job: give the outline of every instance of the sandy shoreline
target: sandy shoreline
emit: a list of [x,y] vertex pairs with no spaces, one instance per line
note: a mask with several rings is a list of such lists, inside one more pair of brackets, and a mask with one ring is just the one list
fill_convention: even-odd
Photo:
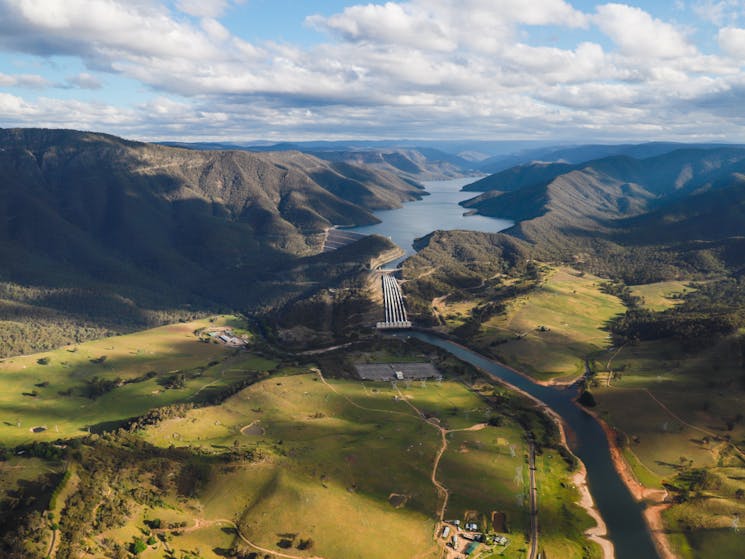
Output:
[[648,503],[643,512],[643,517],[647,526],[647,530],[661,559],[679,559],[673,551],[666,534],[661,513],[671,505],[666,502],[667,494],[665,490],[648,488],[639,482],[624,457],[616,441],[616,433],[599,415],[591,410],[587,410],[600,424],[608,440],[612,461],[620,477],[636,501],[640,502],[644,501]]
[[[648,488],[639,482],[618,447],[615,431],[596,413],[580,405],[575,400],[575,404],[594,417],[601,426],[607,439],[614,467],[634,498],[639,502],[644,501],[648,503],[643,512],[643,517],[647,526],[647,530],[661,559],[678,559],[667,537],[662,516],[663,511],[671,505],[666,502],[667,494],[666,490]],[[572,479],[581,495],[580,506],[596,521],[597,526],[587,531],[586,535],[601,546],[605,559],[613,559],[615,555],[612,543],[604,537],[607,533],[606,525],[595,505],[586,482],[587,473],[584,464],[578,459],[581,469]],[[567,438],[567,429],[560,417],[539,400],[516,387],[505,383],[537,403],[558,425],[564,446],[571,451]],[[502,363],[497,363],[536,384],[564,389],[575,382],[539,381],[520,371]]]
[[[643,517],[647,526],[647,530],[661,559],[679,559],[674,553],[665,532],[661,513],[670,506],[666,501],[667,494],[665,490],[647,488],[638,481],[625,460],[617,443],[615,432],[597,413],[580,405],[574,400],[576,405],[591,415],[599,423],[605,434],[609,447],[612,461],[617,472],[635,500],[651,503],[643,510]],[[615,554],[612,542],[604,537],[607,533],[607,528],[603,519],[596,507],[586,481],[587,476],[586,469],[581,460],[577,459],[580,469],[572,478],[581,495],[578,504],[596,521],[597,526],[586,531],[588,538],[600,545],[605,559],[614,559]],[[560,416],[539,399],[516,386],[476,366],[489,377],[530,399],[555,422],[559,429],[562,444],[571,452],[568,442],[568,430]],[[567,385],[551,381],[539,381],[516,369],[487,356],[483,357],[539,385],[560,387]],[[439,333],[429,331],[468,351],[475,351]]]
[[596,508],[587,483],[587,476],[585,467],[583,463],[579,460],[580,469],[573,475],[572,480],[580,495],[579,505],[596,521],[596,526],[587,530],[585,534],[590,540],[596,542],[601,548],[605,559],[615,559],[615,551],[612,542],[605,537],[607,534],[607,527],[602,517]]
[[607,526],[599,511],[596,507],[587,483],[587,471],[583,462],[572,453],[568,439],[571,434],[559,415],[538,400],[534,399],[541,404],[541,409],[554,421],[559,430],[562,445],[574,456],[578,465],[578,469],[572,476],[572,481],[581,496],[577,504],[596,522],[596,526],[590,528],[584,532],[588,539],[598,544],[602,551],[603,559],[615,559],[615,550],[613,544],[607,537]]
[[[595,520],[596,526],[587,530],[585,534],[590,540],[596,542],[601,548],[603,555],[603,559],[615,559],[615,552],[612,542],[606,538],[607,532],[607,527],[600,513],[596,508],[587,484],[587,476],[586,469],[582,461],[577,458],[578,470],[572,475],[572,480],[580,494],[580,500],[576,503],[585,510],[589,516]],[[567,436],[567,428],[560,416],[539,399],[516,386],[484,370],[479,368],[483,372],[489,377],[517,392],[534,402],[540,411],[544,413],[557,425],[562,445],[571,453]]]

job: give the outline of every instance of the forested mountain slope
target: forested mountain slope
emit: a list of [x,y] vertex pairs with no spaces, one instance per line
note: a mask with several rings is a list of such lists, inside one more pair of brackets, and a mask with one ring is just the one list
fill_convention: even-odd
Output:
[[739,206],[745,172],[745,149],[725,147],[709,149],[681,149],[646,159],[616,156],[574,165],[562,163],[521,166],[498,173],[471,185],[471,189],[494,188],[461,204],[482,214],[521,221],[508,232],[529,241],[553,257],[566,261],[587,262],[591,271],[604,274],[620,274],[638,282],[675,277],[681,273],[714,272],[729,264],[739,266],[742,229]]
[[[4,320],[23,322],[32,309],[77,314],[72,330],[148,322],[142,310],[170,312],[187,304],[190,309],[213,305],[241,308],[270,304],[275,297],[286,298],[291,289],[257,289],[260,281],[270,286],[277,275],[294,266],[299,257],[309,258],[320,251],[323,229],[332,225],[358,225],[376,222],[370,210],[393,207],[421,196],[421,187],[392,175],[352,165],[336,165],[299,152],[196,151],[128,141],[107,135],[65,130],[0,129],[0,279],[5,287]],[[340,253],[339,257],[364,262],[389,247],[367,243],[368,250]],[[325,262],[329,275],[336,267]],[[28,337],[28,332],[17,332],[18,338]],[[281,277],[287,283],[294,277]]]

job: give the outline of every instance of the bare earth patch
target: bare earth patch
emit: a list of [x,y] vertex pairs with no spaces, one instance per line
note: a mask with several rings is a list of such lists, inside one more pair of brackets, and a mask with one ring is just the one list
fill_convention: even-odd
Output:
[[407,495],[395,493],[391,493],[388,498],[388,501],[394,508],[399,509],[404,507],[409,500],[409,496]]
[[260,426],[260,420],[256,420],[245,426],[240,429],[241,434],[245,436],[263,436],[265,433],[265,429]]

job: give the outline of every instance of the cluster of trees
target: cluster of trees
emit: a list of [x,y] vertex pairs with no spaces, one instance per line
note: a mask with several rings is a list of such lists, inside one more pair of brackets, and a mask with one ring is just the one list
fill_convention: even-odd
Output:
[[[101,436],[92,435],[72,445],[69,458],[77,464],[78,485],[75,492],[67,498],[59,522],[60,545],[56,556],[62,559],[77,557],[85,547],[87,539],[106,530],[122,526],[129,522],[135,503],[152,507],[162,506],[167,495],[174,494],[189,498],[211,475],[212,462],[217,459],[194,454],[188,449],[155,447],[145,442],[137,434],[121,429]],[[129,551],[135,553],[130,544]]]
[[0,358],[49,350],[65,345],[79,343],[112,335],[203,316],[200,312],[182,308],[165,293],[158,300],[154,297],[136,303],[136,298],[129,298],[80,287],[52,288],[29,287],[0,279]]
[[214,386],[209,387],[196,395],[195,400],[198,404],[205,405],[218,405],[230,397],[242,390],[264,378],[268,377],[270,373],[267,370],[258,372],[246,373],[246,375],[242,380],[224,387]]
[[482,324],[494,316],[501,314],[506,311],[508,302],[535,289],[539,284],[540,277],[536,271],[535,266],[530,266],[523,277],[516,282],[508,284],[498,284],[489,286],[477,295],[482,301],[470,311],[469,316],[464,323],[452,332],[457,337],[467,340],[478,333]]
[[[84,552],[97,553],[96,549],[88,549],[91,537],[130,522],[132,513],[136,506],[163,507],[170,496],[185,499],[193,498],[209,480],[216,465],[260,460],[263,455],[260,449],[244,448],[239,443],[219,454],[206,454],[187,448],[160,448],[148,444],[133,430],[173,417],[181,417],[194,407],[192,403],[169,406],[152,411],[132,423],[129,428],[69,441],[65,443],[36,443],[2,451],[3,456],[22,451],[24,456],[34,456],[59,463],[63,460],[74,464],[77,478],[76,490],[67,497],[57,524],[59,543],[57,554],[58,559],[74,559]],[[45,555],[53,519],[41,517],[41,512],[60,504],[55,502],[60,491],[70,477],[69,469],[63,474],[46,474],[34,482],[26,483],[19,490],[0,497],[0,556],[15,559],[41,558]],[[134,542],[110,542],[106,544],[107,556],[126,557],[144,551]],[[159,522],[152,521],[151,529],[159,528]]]
[[674,338],[678,340],[688,349],[695,350],[708,344],[713,340],[733,332],[745,325],[745,280],[726,279],[700,285],[697,290],[688,294],[682,303],[664,311],[656,312],[639,308],[631,308],[624,314],[612,320],[610,324],[610,329],[617,343]]
[[186,381],[186,376],[184,372],[180,371],[169,375],[158,380],[158,382],[163,388],[168,389],[180,389],[185,387]]
[[39,510],[23,513],[13,509],[13,518],[9,521],[0,516],[0,555],[7,559],[41,559],[46,556],[49,534],[48,524]]
[[19,445],[13,449],[9,449],[5,451],[9,454],[13,453],[27,457],[35,457],[50,461],[59,461],[65,458],[65,445],[60,440],[56,443],[39,441],[35,441],[31,443]]
[[682,457],[678,468],[678,472],[672,481],[665,484],[666,489],[672,493],[675,501],[680,503],[695,499],[701,499],[704,491],[720,489],[721,481],[717,475],[704,468],[691,468],[688,460]]
[[113,390],[123,384],[122,378],[118,377],[111,379],[102,378],[98,376],[95,376],[89,379],[86,379],[83,389],[84,396],[90,399],[95,399]]
[[633,294],[630,287],[621,282],[615,281],[607,281],[600,284],[600,290],[605,293],[618,297],[628,309],[637,308],[644,303],[643,298],[640,297]]
[[290,549],[295,546],[299,550],[309,550],[313,548],[314,542],[312,538],[304,538],[298,537],[298,534],[288,533],[280,534],[280,539],[276,545],[282,549]]
[[[438,324],[431,310],[431,301],[446,294],[451,301],[476,299],[482,301],[473,311],[469,319],[456,334],[466,339],[477,331],[482,322],[504,310],[503,302],[534,286],[540,275],[538,267],[532,259],[532,249],[525,243],[505,235],[481,233],[466,231],[438,231],[419,240],[416,247],[421,250],[414,256],[406,260],[403,266],[404,289],[410,313],[421,323],[431,325]],[[504,284],[499,278],[520,279],[515,283]]]
[[153,409],[149,411],[145,414],[133,420],[128,426],[131,431],[143,429],[149,426],[155,426],[166,420],[176,418],[182,418],[186,416],[187,412],[195,407],[194,403],[189,402],[187,403],[179,403]]

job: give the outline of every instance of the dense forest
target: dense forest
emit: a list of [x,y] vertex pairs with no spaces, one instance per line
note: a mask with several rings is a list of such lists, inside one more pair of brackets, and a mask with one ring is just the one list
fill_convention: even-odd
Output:
[[660,312],[655,312],[632,305],[626,313],[614,319],[609,326],[617,344],[673,338],[681,342],[684,348],[694,350],[709,346],[717,339],[735,332],[745,326],[745,278],[729,278],[700,284],[683,299],[682,303]]

